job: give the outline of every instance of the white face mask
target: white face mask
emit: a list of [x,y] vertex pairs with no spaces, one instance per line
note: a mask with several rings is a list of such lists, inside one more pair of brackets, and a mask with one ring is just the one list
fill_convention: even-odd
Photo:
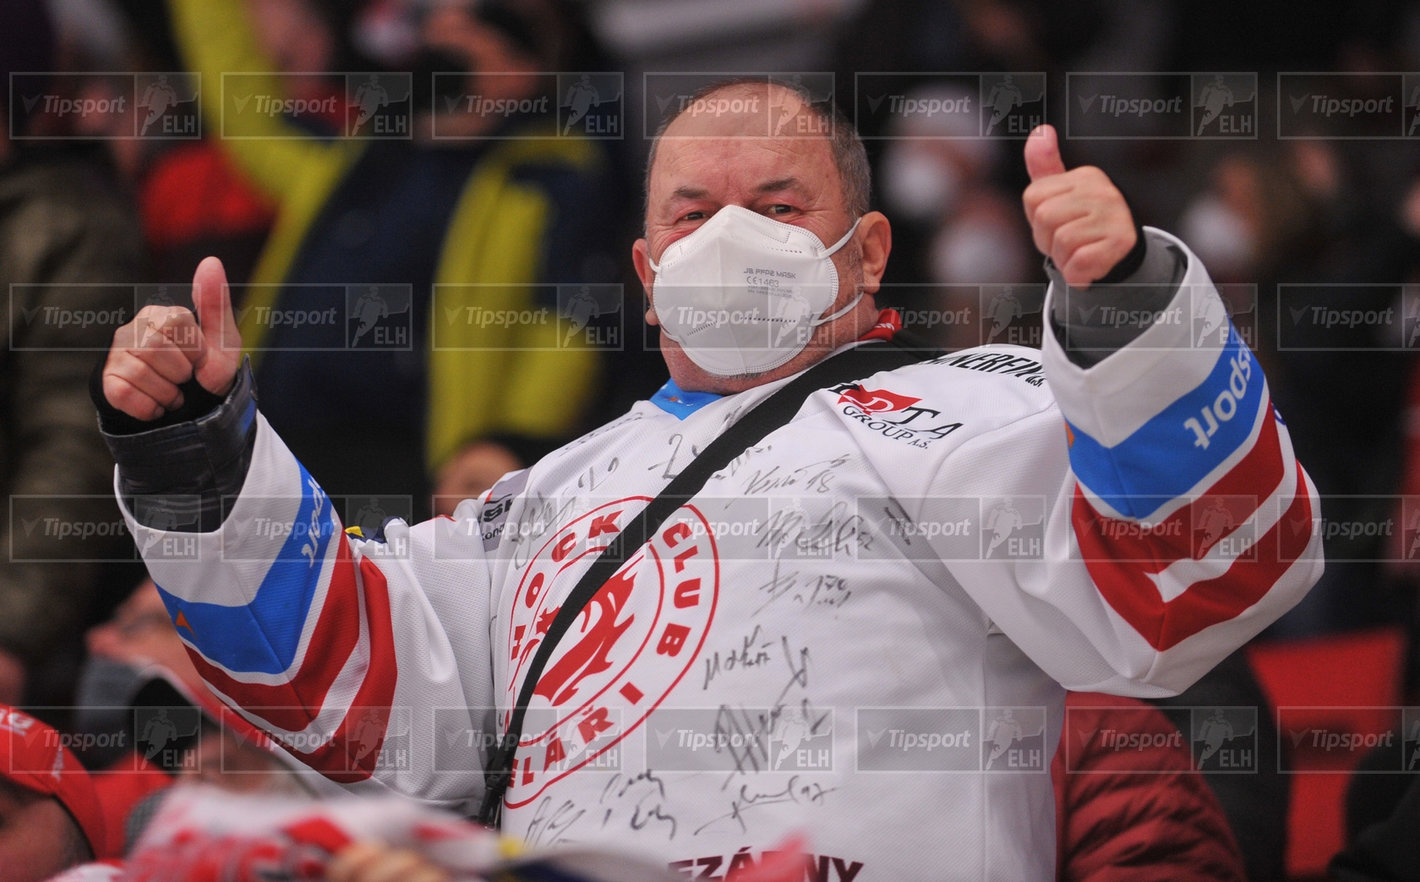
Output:
[[861,298],[861,292],[842,309],[823,317],[836,298],[840,279],[830,257],[844,245],[858,227],[858,220],[836,244],[826,248],[818,237],[804,228],[785,224],[736,205],[726,205],[699,228],[666,248],[659,264],[647,258],[654,273],[653,306],[665,334],[680,345],[694,363],[712,375],[733,376],[762,373],[784,365],[807,346],[815,327],[845,315]]

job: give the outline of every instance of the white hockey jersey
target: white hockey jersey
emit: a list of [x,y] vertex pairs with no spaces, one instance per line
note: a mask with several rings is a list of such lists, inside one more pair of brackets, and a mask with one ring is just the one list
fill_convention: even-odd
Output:
[[[503,814],[505,830],[537,844],[599,842],[655,855],[689,878],[722,878],[800,830],[811,843],[806,880],[1053,879],[1055,833],[1049,765],[1062,725],[1064,688],[1154,697],[1179,691],[1297,602],[1321,572],[1318,501],[1273,407],[1258,363],[1235,331],[1196,335],[1222,304],[1192,255],[1170,310],[1131,344],[1087,370],[1072,363],[1049,332],[1042,351],[997,346],[966,350],[813,394],[791,420],[715,475],[599,592],[558,646],[538,684]],[[128,521],[201,672],[218,694],[314,768],[355,788],[392,788],[428,801],[473,807],[483,792],[482,764],[517,695],[528,661],[566,594],[607,541],[726,426],[781,383],[725,397],[664,392],[460,506],[454,518],[386,526],[384,542],[344,534],[326,496],[263,421],[246,484],[217,533],[162,534]],[[186,534],[183,553],[161,549]]]

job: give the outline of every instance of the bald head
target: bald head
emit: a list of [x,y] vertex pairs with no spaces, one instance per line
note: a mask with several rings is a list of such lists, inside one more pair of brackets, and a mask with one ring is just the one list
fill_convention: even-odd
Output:
[[852,123],[834,108],[813,103],[805,92],[784,84],[769,82],[761,78],[743,78],[712,84],[692,94],[675,113],[663,120],[652,138],[642,188],[648,201],[659,147],[663,139],[722,137],[757,139],[824,139],[837,174],[845,209],[851,217],[859,217],[869,210],[871,175],[865,149]]

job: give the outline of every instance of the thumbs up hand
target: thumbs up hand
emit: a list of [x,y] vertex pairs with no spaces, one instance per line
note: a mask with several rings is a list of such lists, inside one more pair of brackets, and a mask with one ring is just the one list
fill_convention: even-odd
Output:
[[1084,288],[1108,274],[1133,248],[1137,240],[1136,226],[1127,202],[1105,173],[1098,168],[1085,166],[1067,170],[1060,155],[1057,134],[1052,126],[1042,124],[1027,138],[1023,154],[1031,182],[1023,194],[1025,211],[1037,249],[1053,261],[1071,287]]
[[216,258],[208,257],[200,263],[194,275],[193,298],[196,314],[183,307],[150,305],[143,308],[134,319],[117,330],[102,373],[102,392],[111,405],[138,420],[152,421],[181,406],[184,401],[179,386],[194,379],[210,393],[225,395],[233,385],[241,359],[241,341],[235,322],[224,268]]

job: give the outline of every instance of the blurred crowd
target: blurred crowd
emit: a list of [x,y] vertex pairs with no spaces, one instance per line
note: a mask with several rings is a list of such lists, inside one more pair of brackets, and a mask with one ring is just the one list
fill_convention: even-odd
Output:
[[[426,518],[652,393],[666,380],[628,255],[641,227],[641,173],[656,103],[646,84],[669,74],[758,73],[796,80],[858,121],[874,165],[875,203],[894,222],[894,245],[882,305],[899,308],[909,327],[949,350],[986,342],[1034,342],[1045,278],[1020,209],[1022,132],[991,130],[1024,103],[1061,128],[1067,162],[1106,168],[1143,222],[1177,233],[1203,259],[1258,356],[1330,522],[1392,526],[1327,533],[1327,572],[1306,601],[1259,642],[1311,646],[1362,633],[1401,647],[1377,667],[1345,671],[1358,683],[1393,683],[1375,695],[1397,708],[1420,694],[1420,367],[1411,356],[1420,325],[1420,126],[1385,137],[1277,137],[1287,100],[1279,73],[1347,74],[1361,98],[1379,74],[1420,70],[1420,7],[1402,2],[1131,3],[1126,0],[718,0],[0,0],[0,283],[6,299],[0,329],[0,704],[27,708],[78,746],[42,760],[100,771],[89,794],[43,777],[0,786],[0,815],[53,796],[79,828],[33,878],[132,846],[174,778],[223,769],[221,787],[314,797],[322,790],[204,691],[113,507],[112,464],[95,427],[90,378],[115,329],[148,302],[182,303],[197,260],[213,253],[225,262],[264,412],[355,528],[374,533],[386,517]],[[1210,776],[1200,811],[1233,833],[1218,861],[1253,879],[1300,873],[1288,856],[1288,790],[1297,778],[1279,774],[1275,705],[1326,703],[1272,684],[1253,656],[1233,658],[1175,706],[1255,706],[1266,758],[1258,775]],[[1070,137],[1070,80],[1086,72],[1214,74],[1249,74],[1252,137],[1162,137],[1145,124],[1112,137]],[[1394,339],[1366,325],[1306,333],[1285,327],[1289,310],[1338,305],[1394,317]],[[863,101],[867,83],[907,100],[1000,107],[994,118],[883,116]],[[1392,806],[1405,799],[1405,776],[1355,777]],[[283,93],[292,112],[246,113],[229,101]],[[410,129],[376,136],[383,109],[404,100]],[[515,109],[506,115],[452,113],[467,94]],[[1420,76],[1408,75],[1400,118],[1420,120]],[[536,105],[550,71],[561,114],[516,112]],[[159,734],[112,749],[140,717]],[[46,112],[65,101],[107,112]],[[355,854],[349,865],[411,859]],[[553,320],[473,320],[481,314]],[[1074,878],[1100,878],[1082,861]]]

